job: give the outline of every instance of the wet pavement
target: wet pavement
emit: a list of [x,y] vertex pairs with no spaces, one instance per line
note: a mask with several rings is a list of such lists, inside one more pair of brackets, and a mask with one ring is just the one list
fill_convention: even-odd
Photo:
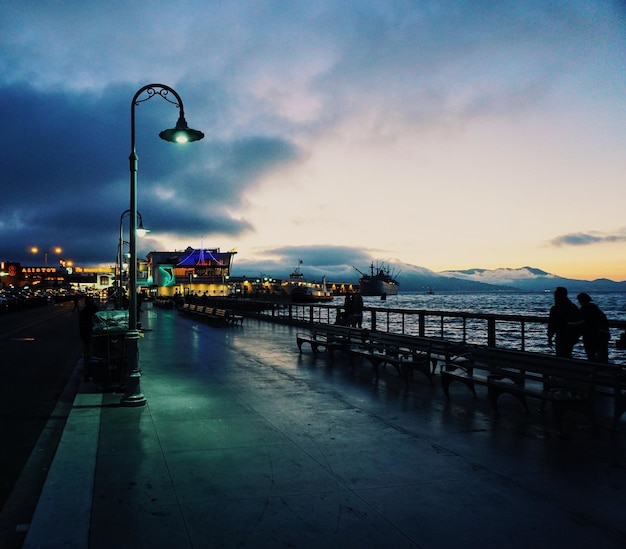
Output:
[[501,398],[501,416],[494,417],[484,396],[475,400],[464,385],[452,384],[450,401],[445,400],[437,379],[431,388],[425,377],[415,377],[408,389],[391,368],[376,379],[369,364],[358,364],[354,372],[344,357],[329,361],[324,354],[314,357],[307,348],[299,355],[295,339],[298,328],[246,319],[242,327],[214,328],[168,310],[148,309],[142,318],[146,334],[140,342],[141,385],[148,404],[137,408],[120,407],[120,394],[98,392],[92,383],[81,384],[24,545],[28,548],[69,548],[342,547],[591,547],[626,547],[626,436],[623,422],[617,434],[604,427],[594,431],[582,418],[570,417],[567,438],[558,437],[548,414],[525,414],[517,401]]

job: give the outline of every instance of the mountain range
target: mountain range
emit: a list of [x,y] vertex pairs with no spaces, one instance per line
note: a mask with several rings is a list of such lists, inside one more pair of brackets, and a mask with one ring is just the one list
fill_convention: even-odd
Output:
[[430,289],[435,292],[450,291],[553,291],[556,286],[566,286],[570,292],[586,291],[591,292],[626,291],[626,281],[618,282],[603,278],[591,281],[566,278],[546,272],[540,269],[527,266],[519,268],[500,268],[492,270],[482,269],[451,270],[440,272],[435,272],[425,268],[407,264],[395,264],[390,264],[398,274],[397,278],[400,284],[401,291],[426,291]]

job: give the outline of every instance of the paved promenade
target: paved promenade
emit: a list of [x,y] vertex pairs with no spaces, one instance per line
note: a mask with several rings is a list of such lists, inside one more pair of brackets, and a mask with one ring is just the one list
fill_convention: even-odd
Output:
[[595,434],[585,423],[570,425],[570,437],[559,438],[541,414],[524,415],[518,402],[502,400],[502,415],[495,419],[484,398],[474,401],[466,387],[452,385],[452,401],[446,403],[438,383],[432,388],[424,378],[416,377],[408,391],[391,370],[376,380],[368,366],[362,365],[353,373],[343,358],[330,363],[322,355],[315,359],[307,348],[301,357],[294,342],[297,329],[245,319],[243,327],[214,328],[177,315],[176,311],[149,309],[142,317],[146,337],[139,342],[145,407],[119,407],[120,394],[98,393],[92,384],[82,382],[25,542],[24,548],[210,548],[226,547],[358,548],[533,547],[626,547],[626,428],[614,436],[604,429]]

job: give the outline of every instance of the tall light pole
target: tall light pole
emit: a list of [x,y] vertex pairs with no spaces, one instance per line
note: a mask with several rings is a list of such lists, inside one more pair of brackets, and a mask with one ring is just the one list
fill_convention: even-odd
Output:
[[[159,133],[160,138],[175,143],[185,143],[200,140],[205,136],[201,131],[190,129],[185,119],[183,103],[178,93],[170,87],[162,84],[149,84],[139,89],[135,94],[131,102],[131,152],[129,157],[130,165],[130,228],[129,313],[129,324],[126,336],[127,366],[126,384],[125,393],[121,400],[122,405],[129,406],[140,406],[146,403],[140,384],[141,374],[138,363],[138,345],[139,333],[137,327],[137,261],[136,238],[138,212],[137,207],[137,171],[138,159],[135,146],[135,106],[157,96],[159,96],[179,108],[179,117],[175,128],[164,130]],[[145,92],[146,96],[142,99],[139,98]],[[170,93],[174,96],[175,100],[170,97]]]
[[[47,267],[48,265],[48,254],[50,253],[61,254],[63,250],[62,251],[62,247],[54,246],[51,251],[43,251],[44,257],[44,266]],[[30,251],[34,254],[38,254],[40,251],[39,247],[33,246]]]
[[[116,308],[121,308],[123,301],[122,297],[123,291],[122,262],[123,264],[123,243],[125,242],[123,239],[123,218],[131,213],[129,209],[123,212],[120,217],[118,251],[117,259],[119,272],[119,276],[117,282],[117,289],[115,299]],[[139,220],[139,225],[136,231],[138,236],[141,237],[145,236],[150,230],[144,227],[142,217],[140,212],[137,212]]]

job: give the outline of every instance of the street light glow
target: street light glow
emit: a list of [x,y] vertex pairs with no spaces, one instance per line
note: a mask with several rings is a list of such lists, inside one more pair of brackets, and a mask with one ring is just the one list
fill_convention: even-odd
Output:
[[159,133],[159,137],[164,140],[182,144],[200,140],[204,138],[204,133],[198,130],[189,128],[182,112],[182,110],[175,128],[164,130]]

